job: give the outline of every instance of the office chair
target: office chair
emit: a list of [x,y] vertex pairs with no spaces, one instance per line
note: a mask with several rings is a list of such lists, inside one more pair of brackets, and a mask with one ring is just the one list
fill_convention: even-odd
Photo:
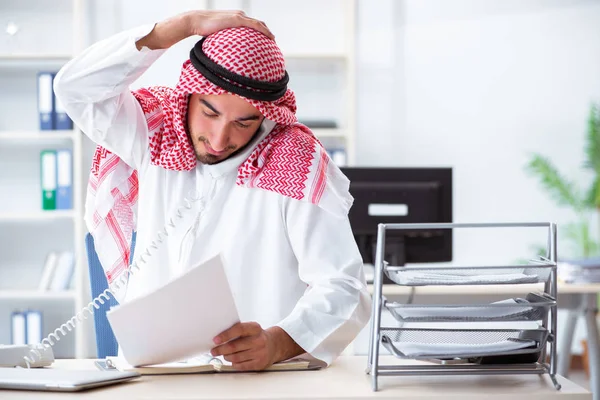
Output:
[[[94,322],[96,338],[97,352],[97,358],[103,358],[110,356],[116,356],[118,352],[118,344],[111,327],[106,316],[106,312],[112,307],[119,304],[111,295],[108,301],[104,300],[104,304],[100,304],[99,308],[94,310]],[[96,252],[94,244],[94,239],[88,232],[85,237],[86,250],[87,254],[92,299],[95,298],[108,288],[107,280],[103,269]],[[136,235],[134,231],[132,238],[131,255],[132,257],[135,246]]]

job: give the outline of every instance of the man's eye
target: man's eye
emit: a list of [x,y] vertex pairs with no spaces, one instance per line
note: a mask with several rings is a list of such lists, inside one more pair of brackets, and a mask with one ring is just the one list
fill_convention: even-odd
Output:
[[247,125],[240,122],[237,122],[238,127],[243,128],[247,128],[251,125]]
[[203,110],[203,114],[208,117],[211,118],[217,117],[219,115],[215,114],[210,114],[204,111]]

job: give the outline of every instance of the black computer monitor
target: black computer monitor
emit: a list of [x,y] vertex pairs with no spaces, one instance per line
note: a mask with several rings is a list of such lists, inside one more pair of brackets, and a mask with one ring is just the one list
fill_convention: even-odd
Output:
[[[352,168],[346,167],[341,170],[350,179],[350,192],[354,198],[354,203],[349,213],[349,217],[353,232],[364,262],[374,264],[377,235],[377,224],[382,223],[445,223],[452,222],[452,168]],[[401,266],[407,263],[421,263],[452,261],[452,229],[439,230],[417,230],[413,231],[395,230],[386,231],[386,251],[383,258],[391,265]]]

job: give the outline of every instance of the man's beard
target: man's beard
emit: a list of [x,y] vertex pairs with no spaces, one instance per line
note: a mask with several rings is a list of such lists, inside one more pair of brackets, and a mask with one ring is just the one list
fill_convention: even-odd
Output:
[[209,165],[216,164],[220,162],[225,160],[226,159],[220,160],[215,156],[211,154],[202,154],[198,152],[196,152],[196,156],[197,160],[198,161],[203,164]]
[[[197,160],[198,161],[203,164],[210,165],[216,164],[226,160],[238,154],[246,148],[251,145],[255,142],[257,137],[260,130],[260,125],[254,133],[250,140],[245,145],[241,147],[236,149],[236,146],[229,146],[225,149],[231,150],[235,150],[224,158],[219,160],[219,156],[213,155],[207,152],[202,154],[199,149],[194,146],[193,145]],[[202,143],[209,144],[208,140],[203,136],[199,136],[198,140]],[[187,132],[190,138],[190,142],[193,144],[190,136],[194,134]]]
[[[203,153],[198,149],[194,148],[197,160],[202,164],[211,165],[224,161],[237,153],[237,150],[225,156],[225,158],[220,159],[219,156],[211,154],[207,152]],[[200,136],[198,140],[206,145],[210,145],[208,141],[204,136]],[[229,151],[234,150],[238,147],[235,146],[229,146],[224,149]]]

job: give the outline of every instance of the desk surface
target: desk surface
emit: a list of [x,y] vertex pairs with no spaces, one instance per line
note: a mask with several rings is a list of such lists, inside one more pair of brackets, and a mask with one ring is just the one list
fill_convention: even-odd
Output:
[[[556,391],[548,376],[526,375],[480,376],[399,376],[379,377],[380,391],[372,393],[369,375],[365,375],[366,356],[342,356],[328,368],[318,371],[254,373],[224,373],[189,375],[145,376],[130,382],[73,394],[25,391],[0,391],[0,398],[23,399],[58,399],[70,396],[79,399],[114,398],[149,398],[246,399],[359,399],[382,398],[421,399],[481,399],[483,395],[488,400],[499,399],[522,400],[546,400],[550,398],[591,399],[591,393],[567,379],[558,377],[563,389]],[[70,369],[94,369],[93,360],[58,360],[52,367]],[[382,364],[402,362],[389,356],[382,356]]]
[[[542,291],[544,287],[543,284],[523,284],[519,285],[471,285],[449,286],[421,286],[415,287],[415,293],[427,295],[432,294],[438,295],[469,294],[510,294]],[[557,288],[558,294],[573,294],[600,293],[600,284],[570,284],[558,283]],[[391,284],[386,284],[383,288],[383,294],[388,296],[395,295],[407,295],[410,291],[410,287]],[[373,285],[369,284],[369,291],[373,294]]]

